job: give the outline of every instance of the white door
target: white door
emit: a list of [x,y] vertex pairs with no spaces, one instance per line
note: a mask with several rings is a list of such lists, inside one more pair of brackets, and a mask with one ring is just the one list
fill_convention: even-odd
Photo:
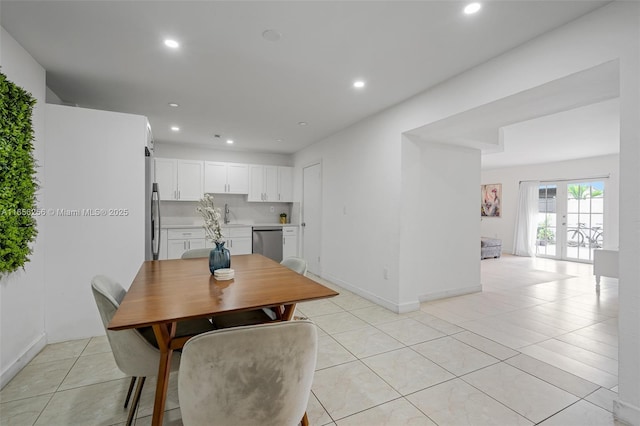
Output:
[[307,260],[309,272],[320,276],[321,270],[320,248],[321,246],[321,194],[322,187],[321,176],[321,164],[318,163],[304,168],[303,173],[303,192],[302,215],[302,256]]

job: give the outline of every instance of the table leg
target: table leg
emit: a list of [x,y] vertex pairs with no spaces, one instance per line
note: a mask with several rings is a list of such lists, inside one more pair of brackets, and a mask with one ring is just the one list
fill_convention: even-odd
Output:
[[288,321],[292,320],[295,312],[296,304],[294,303],[295,304],[288,305],[284,305],[284,311],[282,314],[282,320],[284,321]]
[[152,422],[152,426],[161,426],[163,422],[163,418],[171,368],[170,368],[173,349],[171,349],[171,341],[175,335],[176,327],[176,323],[169,323],[167,324],[154,324],[153,328],[160,351],[160,360],[158,372]]

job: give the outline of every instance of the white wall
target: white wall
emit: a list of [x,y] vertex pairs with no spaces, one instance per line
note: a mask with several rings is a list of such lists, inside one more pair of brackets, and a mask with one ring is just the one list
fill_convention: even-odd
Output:
[[502,217],[497,218],[489,217],[482,218],[481,225],[481,236],[501,239],[503,252],[512,254],[518,196],[519,182],[527,180],[541,180],[586,178],[592,176],[611,176],[606,180],[605,197],[605,249],[618,249],[619,221],[619,155],[610,155],[569,161],[496,169],[481,171],[481,184],[502,183]]
[[467,293],[481,291],[479,259],[478,228],[477,187],[480,174],[479,150],[449,145],[405,140],[404,144],[411,144],[410,151],[403,146],[403,203],[411,203],[403,206],[403,214],[407,213],[413,217],[403,217],[400,259],[401,273],[409,278],[400,282],[400,300],[406,307],[417,298],[422,302]]
[[[98,274],[108,275],[128,288],[144,259],[145,227],[145,166],[144,147],[146,143],[146,118],[141,116],[48,104],[46,108],[47,167],[43,184],[47,192],[46,209],[55,211],[64,210],[105,209],[107,214],[99,216],[66,216],[60,213],[48,214],[46,219],[49,232],[46,244],[46,328],[49,341],[56,342],[105,334],[90,288],[91,278]],[[125,215],[113,215],[108,212],[112,209],[128,209]]]
[[[402,187],[401,168],[403,156],[413,150],[402,146],[402,134],[430,123],[550,82],[613,60],[620,60],[621,107],[621,193],[626,195],[620,200],[621,258],[620,281],[620,399],[615,413],[627,422],[640,424],[640,332],[640,261],[640,195],[638,191],[640,154],[637,119],[640,114],[638,102],[639,49],[638,24],[638,2],[617,1],[468,71],[428,91],[339,132],[296,154],[297,194],[301,191],[301,168],[313,161],[321,160],[323,165],[323,198],[322,275],[382,304],[400,309],[400,289],[410,288],[412,282],[421,278],[408,271],[399,271],[400,228],[396,221],[399,206],[413,205]],[[419,229],[419,218],[405,215],[410,222],[401,225],[410,229]],[[466,267],[477,268],[479,260],[449,271],[456,275]],[[383,280],[381,270],[385,264],[390,266],[389,280]],[[477,245],[479,234],[458,243]],[[456,227],[455,223],[445,219],[442,227]],[[474,205],[478,203],[477,186],[473,190]],[[341,211],[346,204],[348,215]]]
[[[38,220],[38,233],[29,262],[25,265],[25,269],[0,278],[0,387],[2,387],[46,345],[44,310],[45,265],[44,242],[48,231],[42,220]],[[44,152],[45,100],[45,71],[4,29],[0,27],[0,59],[1,71],[8,79],[31,93],[37,101],[33,111],[32,121],[34,132],[35,158],[38,164],[37,174],[38,180],[42,183],[45,166]],[[45,192],[41,188],[37,194],[37,204],[40,208],[45,203]]]

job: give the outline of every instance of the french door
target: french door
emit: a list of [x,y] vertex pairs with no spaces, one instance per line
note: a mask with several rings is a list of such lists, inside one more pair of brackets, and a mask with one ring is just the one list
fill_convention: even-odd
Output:
[[593,250],[603,247],[604,231],[604,206],[605,184],[604,180],[588,180],[584,181],[556,182],[546,182],[539,187],[538,224],[536,239],[536,252],[537,256],[592,263],[593,259]]

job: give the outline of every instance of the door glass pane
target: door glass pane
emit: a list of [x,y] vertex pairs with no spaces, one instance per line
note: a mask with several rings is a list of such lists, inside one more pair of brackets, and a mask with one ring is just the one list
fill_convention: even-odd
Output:
[[566,257],[586,261],[593,261],[593,250],[603,246],[604,188],[604,183],[600,181],[567,184],[567,216]]
[[541,185],[539,188],[539,194],[536,243],[536,255],[555,257],[556,253],[556,192],[557,188],[556,185]]

